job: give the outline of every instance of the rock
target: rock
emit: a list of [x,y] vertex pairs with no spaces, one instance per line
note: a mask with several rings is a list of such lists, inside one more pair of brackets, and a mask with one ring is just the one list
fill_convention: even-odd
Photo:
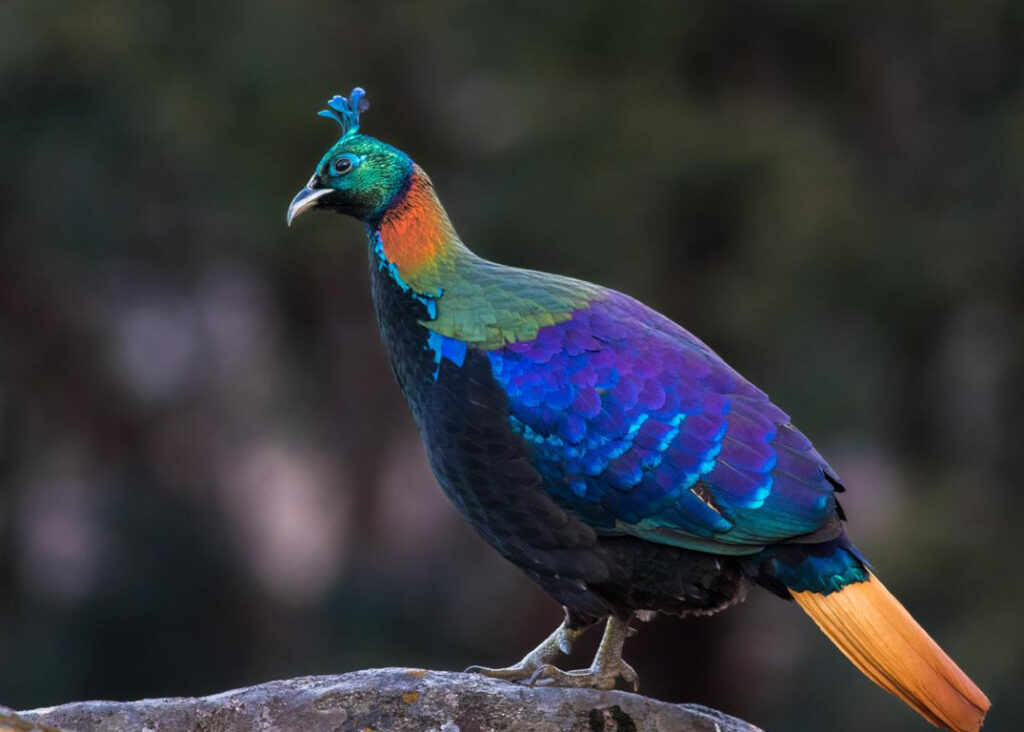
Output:
[[6,707],[0,706],[0,732],[62,732],[61,730],[38,721],[29,721],[21,717],[13,710]]
[[521,686],[472,674],[391,668],[355,672],[336,676],[307,677],[271,682],[201,698],[150,699],[132,702],[79,702],[18,713],[25,722],[55,726],[67,732],[293,732],[359,732],[370,729],[374,732],[563,732],[644,732],[761,732],[756,727],[705,707],[664,703],[628,692]]

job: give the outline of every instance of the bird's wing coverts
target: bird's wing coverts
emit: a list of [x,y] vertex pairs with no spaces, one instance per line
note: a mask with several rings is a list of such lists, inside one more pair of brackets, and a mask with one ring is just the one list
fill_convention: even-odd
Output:
[[790,424],[788,416],[694,336],[654,311],[619,293],[610,293],[574,313],[569,320],[542,328],[529,342],[512,343],[487,353],[496,379],[508,395],[512,427],[530,443],[533,460],[556,500],[605,533],[635,535],[652,541],[723,553],[753,553],[769,543],[790,540],[826,540],[840,533],[834,493],[839,481],[805,436]]

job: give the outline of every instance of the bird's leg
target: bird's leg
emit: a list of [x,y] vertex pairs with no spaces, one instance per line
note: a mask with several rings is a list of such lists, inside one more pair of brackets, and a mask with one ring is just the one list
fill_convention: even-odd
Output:
[[552,686],[581,687],[590,687],[602,689],[613,689],[617,679],[621,678],[632,685],[635,692],[639,689],[639,680],[636,673],[622,658],[624,642],[630,631],[627,619],[620,619],[613,615],[609,617],[602,639],[590,668],[567,672],[549,664],[539,667],[529,680],[531,684],[541,681],[549,681]]
[[560,655],[569,653],[574,642],[584,633],[587,628],[575,629],[568,627],[568,618],[548,637],[516,664],[505,668],[491,668],[479,666],[471,666],[466,669],[466,673],[478,673],[489,677],[502,679],[510,681],[519,681],[529,679],[535,675],[539,669],[550,666]]

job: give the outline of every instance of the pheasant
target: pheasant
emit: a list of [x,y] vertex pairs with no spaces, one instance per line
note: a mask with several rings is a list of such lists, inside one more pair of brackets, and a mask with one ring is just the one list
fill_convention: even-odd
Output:
[[[289,205],[287,221],[316,208],[353,216],[364,224],[368,243],[373,303],[384,345],[422,437],[432,470],[449,500],[487,542],[565,607],[565,621],[535,649],[510,668],[472,667],[468,670],[509,681],[611,689],[619,678],[637,687],[637,673],[621,658],[631,619],[662,613],[682,617],[715,613],[741,601],[750,582],[799,605],[863,673],[937,726],[960,732],[978,730],[990,705],[985,696],[890,594],[844,531],[845,516],[836,495],[845,490],[837,474],[781,409],[689,331],[625,294],[577,279],[500,265],[475,255],[459,238],[426,173],[403,152],[359,131],[359,118],[369,105],[360,87],[347,97],[335,96],[321,114],[341,124],[342,136],[320,160],[311,179]],[[565,672],[554,664],[584,631],[605,620],[604,634],[590,668]]]

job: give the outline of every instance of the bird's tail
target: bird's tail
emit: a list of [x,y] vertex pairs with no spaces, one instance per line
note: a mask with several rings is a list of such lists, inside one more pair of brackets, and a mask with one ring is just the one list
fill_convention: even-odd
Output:
[[779,545],[763,553],[759,582],[781,595],[790,595],[839,649],[873,682],[903,700],[934,725],[958,732],[977,732],[991,704],[984,694],[932,639],[869,569],[860,554],[844,536],[818,545]]

